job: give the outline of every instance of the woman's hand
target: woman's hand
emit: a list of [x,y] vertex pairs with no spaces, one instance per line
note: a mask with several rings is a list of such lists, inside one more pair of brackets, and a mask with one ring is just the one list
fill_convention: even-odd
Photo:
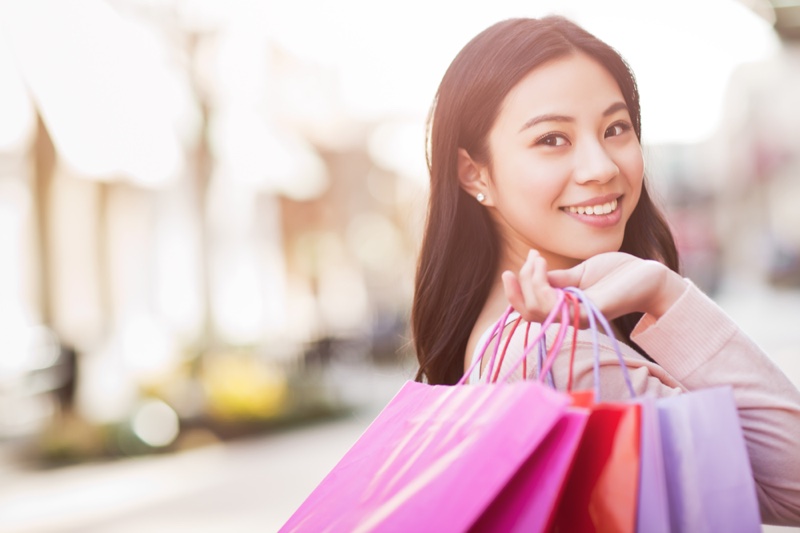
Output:
[[509,271],[504,272],[502,277],[507,298],[513,307],[527,320],[542,322],[556,302],[557,296],[555,288],[573,286],[584,291],[606,317],[612,319],[633,312],[644,312],[660,318],[685,290],[687,283],[681,276],[657,261],[644,260],[622,252],[611,252],[597,255],[568,270],[556,270],[548,272],[546,262],[537,252],[531,251],[518,276]]
[[510,271],[503,272],[502,279],[506,296],[509,302],[525,321],[542,323],[556,303],[558,296],[556,289],[552,285],[548,278],[547,264],[545,259],[535,250],[531,250],[518,275]]

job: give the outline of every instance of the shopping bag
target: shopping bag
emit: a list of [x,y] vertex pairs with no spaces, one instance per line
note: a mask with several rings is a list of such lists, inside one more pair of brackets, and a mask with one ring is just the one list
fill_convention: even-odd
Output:
[[640,422],[640,406],[635,403],[602,403],[592,407],[567,483],[554,519],[553,530],[567,532],[582,531],[635,532],[639,484]]
[[[567,387],[577,405],[584,405],[589,411],[589,417],[562,496],[553,518],[552,530],[558,532],[602,532],[635,532],[640,485],[641,405],[630,401],[600,402],[599,361],[599,343],[596,320],[602,318],[606,331],[611,329],[596,309],[587,306],[587,315],[593,340],[595,381],[593,391],[571,392],[571,380],[575,341],[570,358],[570,376]],[[580,290],[569,288],[567,293],[575,297],[575,303],[588,304],[588,299]],[[622,368],[631,396],[636,397],[624,364]],[[579,309],[575,304],[574,316],[578,317]],[[552,357],[548,357],[548,363],[552,365]]]
[[[728,386],[687,392],[675,397],[658,399],[636,398],[642,409],[641,469],[638,507],[637,530],[649,532],[673,531],[678,532],[761,532],[756,490],[732,389]],[[588,317],[596,316],[616,346],[616,341],[606,320],[591,302],[583,296],[583,302],[589,310]],[[566,289],[577,295],[582,294],[575,289]],[[652,416],[655,404],[657,417]],[[622,356],[617,345],[617,355]]]
[[[578,399],[582,397],[581,393],[570,397],[573,403],[541,444],[523,465],[472,527],[470,533],[524,532],[528,533],[549,531],[580,441],[590,413]],[[500,319],[489,337],[490,340],[497,334],[497,342],[484,374],[486,382],[496,382],[511,338],[522,320],[515,320],[502,351],[498,351],[501,343],[500,327],[505,324],[512,309],[510,306]],[[529,342],[526,330],[522,357],[506,373],[506,377],[512,375],[519,366],[523,367],[522,375],[527,376],[525,365],[529,354],[535,348],[539,348],[539,367],[544,366],[545,336],[549,322],[545,321],[534,342]],[[563,340],[569,315],[566,303],[559,300],[559,304],[553,312],[561,314],[561,322],[558,334],[548,355],[549,364]],[[547,370],[539,374],[540,384],[547,377],[552,387],[552,377]],[[479,353],[485,353],[490,341],[486,342]],[[497,369],[493,372],[493,366],[497,358]]]
[[544,442],[539,446],[470,529],[471,533],[522,532],[543,532],[549,529],[555,509],[563,494],[563,489],[588,418],[588,410],[570,407],[545,438]]
[[[526,489],[519,477],[532,474],[521,470],[475,526],[482,526],[490,521],[497,529],[485,527],[479,531],[523,531],[527,529],[513,527],[525,523],[532,532],[542,525],[556,531],[635,531],[639,483],[640,417],[640,405],[628,402],[599,402],[599,379],[595,380],[595,390],[571,392],[571,372],[567,387],[573,400],[572,409],[580,413],[583,431],[573,434],[580,439],[577,449],[570,448],[569,459],[560,464],[563,469],[552,471],[558,482],[550,500],[556,507],[536,508],[536,504],[544,503],[534,481]],[[563,343],[569,318],[569,300],[561,308],[561,326],[543,365],[540,359],[539,380],[547,375]],[[590,314],[590,325],[595,341],[595,370],[599,368],[597,328],[594,320]],[[567,292],[575,309],[574,318],[578,319],[578,305],[584,294]],[[497,355],[496,350],[489,361],[486,374],[493,377],[492,367]],[[526,360],[533,346],[527,346],[521,359]],[[629,377],[625,374],[632,397],[634,393]],[[500,352],[498,370],[505,354]],[[518,512],[518,508],[528,509],[528,514]],[[543,453],[544,445],[535,452]],[[542,336],[547,328],[543,325],[541,331]],[[512,332],[519,326],[514,322]],[[577,322],[572,329],[577,332]]]
[[[622,359],[622,355],[610,324],[596,306],[582,293],[573,289],[569,292],[577,296],[587,308],[592,334],[596,339],[597,327],[594,319],[601,323],[615,347],[631,396],[631,401],[640,404],[640,463],[636,517],[636,531],[651,533],[666,533],[670,532],[669,506],[663,457],[658,409],[656,405],[657,400],[653,398],[636,396]],[[598,379],[599,354],[595,351],[595,379]]]
[[664,463],[669,501],[672,531],[697,533],[714,532],[737,533],[761,531],[761,522],[754,480],[731,387],[727,386],[688,392],[675,397],[662,399],[657,402],[660,424]]
[[637,512],[637,531],[641,533],[669,533],[671,529],[669,504],[659,421],[659,413],[656,399],[648,397],[639,397],[635,400],[641,405],[641,429],[640,462],[639,497]]
[[[456,386],[431,385],[407,382],[361,436],[281,528],[280,532],[465,531],[476,522],[556,427],[572,435],[576,427],[570,424],[558,426],[568,409],[571,398],[536,381],[503,382],[463,386],[471,368]],[[553,446],[552,453],[559,457],[557,432],[547,442]],[[547,319],[553,321],[558,305]]]
[[466,531],[561,418],[567,407],[568,398],[536,382],[461,386],[436,386],[408,381],[352,447],[284,525],[282,532],[356,531]]

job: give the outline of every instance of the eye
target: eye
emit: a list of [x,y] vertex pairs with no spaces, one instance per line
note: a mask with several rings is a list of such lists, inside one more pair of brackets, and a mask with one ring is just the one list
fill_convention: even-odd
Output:
[[566,145],[568,142],[567,138],[561,134],[553,133],[549,133],[539,138],[536,142],[536,145],[554,146],[553,147]]
[[631,130],[631,125],[625,122],[618,122],[609,127],[605,132],[604,138],[617,136],[621,135],[626,132]]

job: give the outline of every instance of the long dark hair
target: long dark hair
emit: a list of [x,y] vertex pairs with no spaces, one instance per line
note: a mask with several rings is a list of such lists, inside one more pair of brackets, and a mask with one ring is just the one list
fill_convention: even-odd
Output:
[[[473,38],[457,55],[443,77],[428,115],[426,153],[431,182],[426,225],[417,268],[411,323],[414,344],[420,366],[416,379],[435,384],[454,384],[462,375],[467,342],[497,275],[499,255],[499,237],[487,210],[460,188],[457,172],[457,152],[463,147],[474,160],[486,162],[489,158],[487,137],[507,93],[530,71],[545,62],[577,52],[582,52],[602,64],[617,81],[627,105],[636,135],[641,141],[640,104],[635,78],[627,64],[615,50],[574,23],[558,15],[539,19],[510,19],[496,23]],[[678,271],[678,253],[668,225],[650,197],[645,180],[640,199],[627,224],[621,250],[641,258],[657,260]],[[630,333],[642,314],[619,317],[615,322],[625,341],[638,349],[630,340]]]

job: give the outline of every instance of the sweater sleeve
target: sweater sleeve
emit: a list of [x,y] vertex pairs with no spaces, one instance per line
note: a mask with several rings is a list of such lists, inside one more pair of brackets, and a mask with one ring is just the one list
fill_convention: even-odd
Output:
[[687,391],[723,385],[732,386],[757,488],[762,521],[769,524],[800,525],[800,393],[778,366],[737,326],[718,305],[690,283],[688,288],[674,305],[657,320],[646,314],[633,331],[632,338],[671,376]]

